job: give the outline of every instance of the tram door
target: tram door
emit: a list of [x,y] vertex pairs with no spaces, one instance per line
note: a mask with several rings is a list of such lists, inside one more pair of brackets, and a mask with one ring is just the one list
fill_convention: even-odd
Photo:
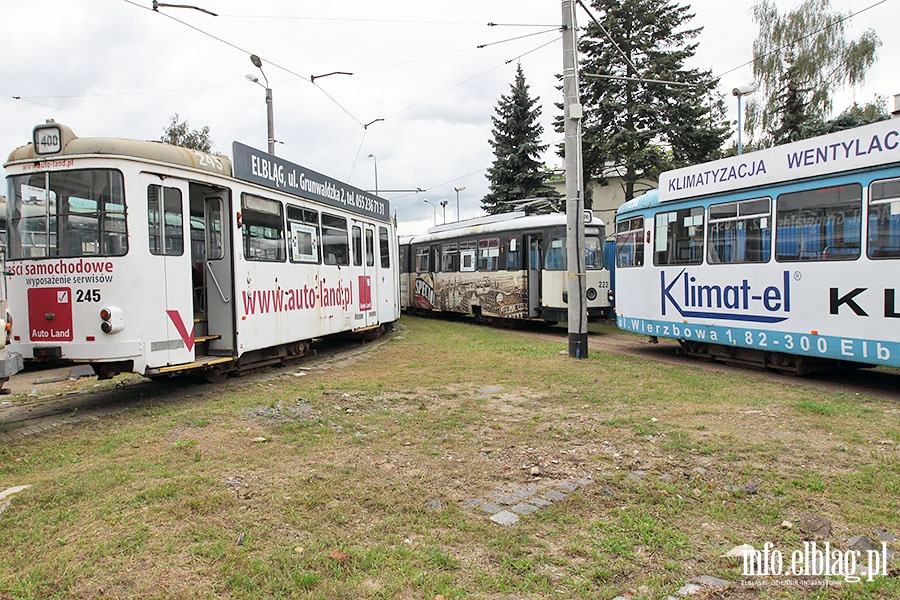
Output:
[[536,318],[540,317],[541,302],[542,295],[541,284],[541,271],[543,262],[542,245],[542,238],[541,234],[525,234],[525,243],[527,250],[526,264],[527,274],[528,296],[528,318]]
[[357,270],[357,281],[353,282],[358,291],[358,309],[362,316],[361,322],[357,320],[357,326],[371,327],[378,324],[377,308],[378,304],[378,274],[376,264],[376,231],[373,225],[360,222],[354,222],[355,227],[360,227],[362,231],[362,261],[361,268]]
[[230,214],[230,199],[227,190],[196,185],[191,188],[191,255],[194,314],[198,340],[202,340],[210,354],[229,355],[233,353],[235,338],[233,295],[233,272],[229,258],[232,254],[230,229],[227,222]]
[[185,282],[191,281],[190,243],[189,230],[189,195],[187,182],[143,173],[141,181],[147,193],[147,217],[149,250],[150,256],[145,270],[140,276],[146,282],[145,292],[151,299],[146,305],[157,307],[150,310],[144,315],[150,331],[150,342],[148,366],[155,367],[191,362],[194,358],[193,319],[193,303],[191,286]]

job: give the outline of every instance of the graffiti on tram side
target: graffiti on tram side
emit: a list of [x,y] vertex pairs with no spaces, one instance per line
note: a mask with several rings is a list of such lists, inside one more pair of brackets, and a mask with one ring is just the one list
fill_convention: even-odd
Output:
[[419,308],[471,314],[474,307],[479,307],[482,315],[516,319],[527,317],[528,307],[527,289],[524,284],[524,279],[516,272],[497,272],[488,277],[482,274],[473,274],[472,278],[459,274],[422,273],[417,275],[414,283],[413,304]]
[[689,341],[755,349],[771,352],[780,352],[848,361],[868,362],[900,367],[900,342],[794,332],[766,331],[733,327],[678,323],[620,316],[616,322],[621,329],[647,335]]

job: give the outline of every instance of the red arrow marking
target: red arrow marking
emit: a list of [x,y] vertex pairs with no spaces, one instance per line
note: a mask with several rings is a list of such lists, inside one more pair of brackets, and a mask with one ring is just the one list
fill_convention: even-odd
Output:
[[189,351],[194,347],[194,332],[193,327],[190,332],[187,331],[179,312],[174,310],[166,310],[167,313],[177,331],[185,343],[186,346]]

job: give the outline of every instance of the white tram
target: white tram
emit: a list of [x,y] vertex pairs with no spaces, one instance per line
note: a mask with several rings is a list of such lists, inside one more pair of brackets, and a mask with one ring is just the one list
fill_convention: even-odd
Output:
[[91,364],[100,378],[131,371],[150,377],[196,369],[211,377],[272,363],[305,353],[313,339],[342,332],[377,332],[400,317],[396,232],[387,201],[290,162],[234,142],[234,164],[230,159],[151,141],[76,137],[70,128],[50,121],[33,129],[33,142],[12,151],[7,162],[9,311],[13,319],[9,348],[27,360],[64,359]]
[[895,119],[664,173],[660,179],[660,188],[622,205],[617,212],[616,296],[619,328],[634,332],[677,339],[688,352],[755,363],[782,370],[803,371],[809,367],[841,361],[855,364],[900,366],[900,148],[900,120]]
[[[400,244],[401,295],[403,308],[408,310],[458,313],[486,319],[537,320],[553,323],[567,320],[567,259],[565,214],[526,215],[521,212],[510,212],[430,228],[427,234],[401,237]],[[586,292],[585,302],[589,319],[608,315],[612,306],[609,269],[604,264],[605,225],[587,211],[585,220]]]

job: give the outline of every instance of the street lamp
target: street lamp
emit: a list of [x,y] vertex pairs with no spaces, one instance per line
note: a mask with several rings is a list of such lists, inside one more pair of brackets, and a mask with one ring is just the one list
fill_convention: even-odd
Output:
[[457,207],[457,221],[461,220],[460,216],[459,193],[461,191],[465,190],[466,188],[465,186],[461,186],[459,187],[455,187],[453,188],[456,193]]
[[368,157],[373,158],[374,164],[375,187],[375,195],[378,196],[378,180],[377,161],[377,157],[373,154],[369,153]]
[[258,78],[249,74],[245,76],[251,82],[256,83],[265,89],[267,109],[267,133],[268,153],[274,155],[275,153],[274,146],[275,142],[274,131],[274,119],[273,112],[272,91],[262,68],[262,61],[256,54],[250,56],[251,63],[259,69],[265,81],[265,85],[259,82]]
[[424,202],[429,204],[432,205],[433,209],[433,216],[434,226],[437,226],[437,222],[436,211],[437,205],[427,199],[423,199]]
[[442,217],[442,224],[446,224],[446,206],[448,203],[448,201],[443,199],[440,203],[443,212]]
[[738,117],[737,122],[737,154],[741,156],[742,152],[742,97],[747,96],[755,92],[756,88],[755,84],[750,84],[736,87],[732,90],[732,94],[737,98],[737,113]]

